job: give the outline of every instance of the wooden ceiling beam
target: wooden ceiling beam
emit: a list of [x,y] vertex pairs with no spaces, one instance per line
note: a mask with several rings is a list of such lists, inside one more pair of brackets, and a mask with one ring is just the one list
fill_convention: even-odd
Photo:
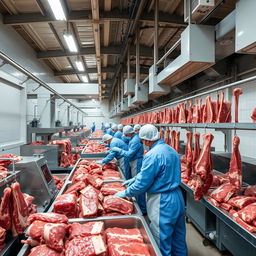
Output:
[[[7,25],[20,25],[29,23],[56,22],[60,22],[55,20],[55,18],[49,13],[43,15],[40,13],[29,13],[25,14],[21,14],[13,15],[7,14],[3,15],[3,23]],[[99,15],[99,24],[103,24],[105,20],[106,21],[125,21],[127,22],[129,18],[129,14],[126,10],[122,11],[118,9],[114,9],[110,11],[101,11]],[[159,12],[159,24],[161,25],[178,26],[185,27],[188,25],[183,21],[183,17],[163,12]],[[71,11],[67,17],[67,21],[74,22],[84,21],[87,22],[92,22],[92,12],[89,10],[85,10],[81,11]],[[141,16],[140,21],[145,22],[152,24],[154,23],[154,12],[152,11],[148,13],[144,12]],[[94,2],[96,1],[91,1]]]
[[[56,76],[73,75],[83,75],[86,73],[90,74],[91,73],[97,73],[97,68],[89,68],[85,70],[87,71],[79,71],[75,69],[72,69],[60,71],[54,71],[54,75]],[[101,72],[104,73],[114,73],[116,70],[117,66],[114,65],[114,66],[101,67]],[[140,73],[143,74],[148,74],[149,70],[148,68],[143,68],[143,66],[140,70]],[[135,66],[131,67],[131,73],[135,73],[136,71]]]
[[[45,59],[61,57],[81,56],[86,55],[94,55],[96,54],[95,47],[83,47],[85,48],[80,48],[78,52],[76,53],[69,52],[68,50],[55,50],[41,51],[37,53],[37,57],[40,59]],[[123,46],[119,45],[115,46],[101,47],[101,55],[119,55]],[[153,50],[151,47],[147,47],[141,44],[140,49],[140,55],[142,58],[145,57],[151,57],[152,59],[153,54]],[[135,46],[130,47],[130,54],[131,56],[135,56]],[[174,51],[171,55],[171,57],[176,58],[178,55],[178,53]],[[164,52],[160,50],[160,55],[164,54]]]

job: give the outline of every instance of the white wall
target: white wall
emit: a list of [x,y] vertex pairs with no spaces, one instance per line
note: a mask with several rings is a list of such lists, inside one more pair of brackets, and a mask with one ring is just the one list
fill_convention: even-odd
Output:
[[91,127],[91,126],[94,121],[96,125],[96,129],[100,129],[101,125],[102,122],[106,123],[107,122],[119,123],[120,119],[121,118],[112,118],[111,120],[110,115],[108,101],[104,99],[101,103],[100,101],[91,99],[92,100],[88,100],[81,102],[77,103],[76,101],[75,105],[76,104],[84,110],[82,111],[87,112],[88,116],[84,117],[83,124],[87,126],[87,127]]
[[[0,93],[1,97],[0,102],[0,150],[8,152],[19,153],[19,145],[26,143],[26,112],[27,114],[26,86],[33,83],[29,81],[21,86],[20,83],[26,79],[25,76],[9,65],[5,65],[0,68]],[[48,66],[41,61],[37,59],[36,54],[34,51],[12,27],[3,25],[2,21],[2,17],[0,14],[0,51],[8,56],[45,82],[59,82],[59,79],[55,78]],[[30,119],[32,106],[28,104],[29,112],[28,118]]]

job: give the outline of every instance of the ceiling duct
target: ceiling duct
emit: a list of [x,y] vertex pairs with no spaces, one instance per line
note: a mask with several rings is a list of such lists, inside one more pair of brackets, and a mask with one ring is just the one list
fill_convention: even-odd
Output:
[[184,21],[187,22],[188,22],[189,18],[189,1],[191,1],[191,22],[197,22],[201,21],[204,17],[208,15],[214,7],[215,5],[215,0],[184,0]]
[[173,61],[163,70],[157,75],[157,81],[159,85],[167,85],[172,86],[178,84],[195,75],[206,69],[211,66],[215,63],[215,34],[214,27],[210,26],[190,24],[181,34],[181,52],[180,56]]
[[241,1],[241,0],[237,2],[236,7],[236,30],[235,34],[236,38],[235,43],[235,51],[239,53],[252,54],[256,54],[256,23],[255,14],[256,6],[256,2],[255,0],[251,0]]

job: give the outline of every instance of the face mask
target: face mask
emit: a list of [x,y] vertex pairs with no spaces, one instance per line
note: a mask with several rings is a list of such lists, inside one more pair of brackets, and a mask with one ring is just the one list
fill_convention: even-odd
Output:
[[151,149],[149,147],[143,144],[144,150],[149,151]]

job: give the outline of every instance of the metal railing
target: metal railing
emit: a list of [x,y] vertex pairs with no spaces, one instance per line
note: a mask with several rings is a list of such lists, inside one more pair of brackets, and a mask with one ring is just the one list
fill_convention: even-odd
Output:
[[48,85],[43,81],[31,73],[31,72],[24,68],[19,64],[15,61],[13,60],[4,53],[1,50],[0,53],[0,57],[3,61],[2,65],[3,64],[8,64],[12,66],[27,76],[27,78],[25,81],[29,80],[30,79],[34,81],[46,89],[51,92],[59,98],[63,99],[64,101],[72,106],[85,115],[87,115],[87,114],[74,104],[66,98],[60,94]]

